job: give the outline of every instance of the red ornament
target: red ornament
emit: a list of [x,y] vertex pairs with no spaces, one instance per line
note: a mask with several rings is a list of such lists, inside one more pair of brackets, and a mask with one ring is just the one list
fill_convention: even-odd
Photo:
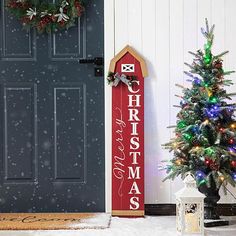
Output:
[[210,167],[211,169],[216,171],[219,170],[219,166],[220,168],[219,164],[213,163],[209,165],[211,166]]
[[224,132],[224,128],[221,127],[219,130],[220,132]]
[[220,168],[219,164],[218,164],[211,159],[207,158],[205,160],[205,165],[209,166],[211,168],[209,169],[215,170],[219,170],[219,166]]
[[234,159],[232,162],[231,160],[231,164],[235,169],[236,167],[236,161]]
[[229,142],[229,144],[234,144],[234,139],[230,139]]
[[212,160],[210,159],[205,159],[205,163],[206,165],[210,165],[212,162]]

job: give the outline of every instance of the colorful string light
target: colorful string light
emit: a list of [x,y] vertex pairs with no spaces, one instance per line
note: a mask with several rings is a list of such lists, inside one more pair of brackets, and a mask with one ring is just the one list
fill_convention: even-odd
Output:
[[236,168],[236,161],[234,160],[232,161],[231,162],[232,167]]
[[189,133],[184,133],[183,136],[185,139],[186,140],[188,141],[192,139],[192,135],[188,134]]
[[179,121],[177,125],[177,127],[181,129],[186,127],[186,123],[183,121]]
[[218,101],[219,100],[215,97],[213,96],[209,98],[209,102],[212,103],[217,103]]
[[202,82],[198,77],[194,77],[194,80],[193,81],[195,85],[201,85],[201,81]]
[[225,179],[225,177],[224,176],[220,176],[219,179],[222,183]]
[[229,126],[233,129],[235,129],[236,128],[236,124],[234,123]]
[[205,149],[205,153],[208,155],[212,155],[216,152],[211,148],[210,147]]
[[205,177],[205,174],[201,171],[196,171],[196,178],[199,180]]
[[215,118],[219,116],[220,108],[219,106],[215,104],[216,105],[211,105],[210,107],[205,109],[205,115],[209,117],[210,118]]
[[228,144],[234,144],[234,139],[232,138],[231,139],[230,138],[228,142],[230,143]]
[[235,182],[236,180],[236,173],[234,173],[233,172],[232,177],[234,180]]

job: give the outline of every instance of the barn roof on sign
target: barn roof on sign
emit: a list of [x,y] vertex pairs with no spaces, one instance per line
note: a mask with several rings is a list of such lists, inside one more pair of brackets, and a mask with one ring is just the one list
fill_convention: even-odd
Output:
[[117,54],[111,61],[110,64],[109,71],[114,72],[115,70],[116,63],[127,53],[129,53],[139,61],[140,63],[143,77],[147,77],[148,75],[148,73],[146,63],[144,59],[131,47],[128,44],[124,49]]

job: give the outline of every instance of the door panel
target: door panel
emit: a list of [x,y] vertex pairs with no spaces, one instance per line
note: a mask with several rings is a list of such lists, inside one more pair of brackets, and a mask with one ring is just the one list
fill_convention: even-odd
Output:
[[103,57],[103,0],[96,0],[88,1],[86,11],[73,28],[66,31],[48,34],[38,34],[32,30],[28,32],[24,31],[20,23],[4,9],[4,4],[7,0],[1,2],[0,31],[0,132],[2,139],[0,143],[1,152],[0,161],[1,170],[0,189],[0,212],[82,212],[105,211],[105,183],[104,124],[104,103],[103,78],[94,76],[94,65],[79,64],[79,60],[83,58]]
[[24,84],[15,84],[15,87],[11,86],[4,86],[4,147],[4,164],[5,170],[4,176],[6,181],[21,181],[29,180],[33,181],[35,174],[35,168],[33,160],[35,160],[35,125],[35,115],[34,102],[35,98],[34,87],[29,85],[21,86]]
[[55,180],[69,180],[77,182],[85,182],[86,166],[87,159],[86,152],[86,107],[86,100],[85,95],[86,93],[85,86],[80,86],[70,88],[66,87],[60,87],[54,88],[54,132],[55,130],[54,139],[54,144],[55,150],[54,154],[55,168]]
[[[49,41],[50,47],[48,48],[51,48],[50,55],[52,60],[56,60],[77,61],[85,54],[86,54],[86,25],[84,20],[83,19],[79,19],[77,23],[77,26],[73,28],[68,31],[61,32],[56,34],[50,34]],[[82,17],[86,17],[85,15]]]
[[6,0],[2,0],[1,3],[1,56],[1,60],[7,60],[26,61],[24,60],[30,61],[35,60],[35,57],[36,49],[34,45],[36,41],[36,37],[35,33],[31,31],[31,32],[27,33],[26,31],[22,31],[22,24],[11,16],[10,16],[8,12],[6,12],[5,7]]

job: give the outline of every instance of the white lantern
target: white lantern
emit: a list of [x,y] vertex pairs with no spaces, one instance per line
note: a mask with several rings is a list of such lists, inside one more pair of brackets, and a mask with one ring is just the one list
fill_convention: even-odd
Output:
[[179,235],[204,235],[204,201],[205,195],[204,195],[198,191],[196,187],[196,183],[192,175],[188,173],[184,181],[185,187],[176,193],[176,221],[177,231]]

